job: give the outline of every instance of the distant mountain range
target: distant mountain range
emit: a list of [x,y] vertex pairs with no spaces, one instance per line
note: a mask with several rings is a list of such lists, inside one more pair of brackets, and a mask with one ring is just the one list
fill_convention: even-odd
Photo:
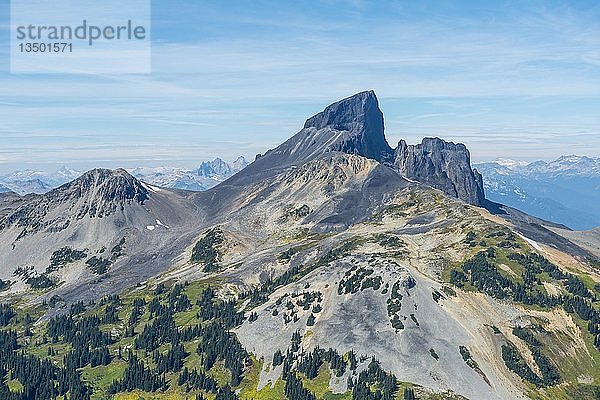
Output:
[[[135,177],[147,183],[161,187],[199,191],[204,191],[227,179],[247,166],[248,162],[241,155],[235,161],[228,163],[219,158],[209,161],[202,162],[199,168],[194,170],[172,167],[143,167],[135,168],[129,171]],[[31,193],[42,194],[71,181],[82,175],[83,171],[72,169],[64,166],[54,172],[48,173],[40,171],[30,170],[17,171],[0,176],[0,193],[11,191],[22,195]]]
[[149,168],[145,167],[135,168],[130,171],[133,176],[143,181],[157,186],[176,189],[182,189],[194,191],[203,191],[209,189],[245,168],[248,164],[244,157],[240,156],[235,161],[228,163],[219,158],[209,161],[202,162],[199,168],[195,170],[188,170],[180,168],[166,167]]
[[483,176],[486,197],[490,200],[511,206],[541,218],[563,224],[573,229],[584,230],[600,226],[600,207],[592,205],[600,203],[600,158],[570,155],[549,162],[537,161],[529,163],[504,159],[473,165]]
[[[579,230],[585,230],[600,226],[600,207],[590,207],[589,204],[600,204],[600,158],[570,155],[549,162],[541,161],[529,162],[501,159],[491,162],[473,164],[476,170],[475,175],[466,175],[473,198],[464,199],[476,205],[483,196],[477,189],[478,172],[482,175],[485,195],[489,200],[517,208],[529,214]],[[227,162],[219,158],[202,162],[198,168],[191,170],[174,167],[140,167],[128,170],[132,175],[142,181],[159,187],[197,191],[206,191],[245,168],[249,163],[241,156],[232,162]],[[17,171],[0,176],[0,193],[11,191],[22,195],[31,193],[42,194],[71,181],[84,173],[64,166],[52,173],[30,170]],[[441,141],[432,138],[424,140],[425,144],[407,147],[410,152],[385,156],[389,158],[397,158],[396,163],[422,163],[418,155],[424,151],[421,146],[440,146]],[[428,183],[439,188],[456,197],[461,197],[455,191],[468,190],[449,181],[439,182],[432,178]],[[404,171],[405,175],[412,179],[425,181],[424,177],[409,175]],[[442,154],[441,148],[429,153]],[[432,177],[443,176],[439,173],[433,173]]]
[[82,171],[71,169],[64,166],[54,172],[50,173],[32,170],[22,170],[16,171],[0,176],[0,192],[3,186],[7,191],[12,191],[19,194],[24,194],[35,193],[40,194],[48,191],[63,184],[73,180],[82,174]]

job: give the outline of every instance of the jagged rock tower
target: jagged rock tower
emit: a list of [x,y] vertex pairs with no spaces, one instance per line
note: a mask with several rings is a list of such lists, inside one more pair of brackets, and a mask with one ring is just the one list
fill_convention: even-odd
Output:
[[469,152],[464,144],[448,142],[438,138],[424,138],[421,144],[409,145],[402,139],[396,149],[392,149],[385,139],[383,114],[379,108],[377,97],[373,91],[365,91],[332,104],[323,111],[307,120],[301,133],[309,135],[318,132],[329,132],[325,139],[320,135],[322,141],[328,144],[325,151],[339,151],[358,155],[377,160],[392,167],[405,177],[437,188],[449,195],[474,205],[485,206],[485,199],[482,178],[478,172],[471,168]]

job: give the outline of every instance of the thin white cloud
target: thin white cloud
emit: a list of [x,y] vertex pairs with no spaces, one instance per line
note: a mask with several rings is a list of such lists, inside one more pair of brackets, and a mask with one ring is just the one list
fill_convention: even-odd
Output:
[[153,118],[143,118],[145,119],[149,122],[154,122],[171,125],[182,125],[197,126],[201,127],[210,126],[210,124],[206,123],[188,121],[178,120],[163,119]]
[[436,118],[445,117],[449,116],[456,115],[456,113],[432,113],[428,114],[423,114],[412,117],[413,120],[419,120]]
[[[596,111],[582,104],[560,108],[566,97],[600,99],[600,27],[597,23],[598,12],[585,15],[563,7],[554,10],[541,6],[520,14],[517,9],[507,17],[484,21],[471,16],[446,16],[441,11],[431,18],[394,20],[388,16],[369,17],[369,4],[351,0],[339,2],[326,3],[346,11],[343,18],[295,15],[285,8],[276,18],[258,13],[253,16],[215,12],[208,15],[219,23],[252,28],[249,35],[219,32],[216,38],[179,41],[164,40],[153,43],[153,75],[39,76],[0,75],[0,153],[10,151],[24,163],[32,150],[38,163],[54,157],[79,162],[94,156],[107,162],[127,161],[131,149],[131,160],[150,162],[155,159],[191,162],[208,154],[217,155],[221,152],[257,153],[279,143],[299,129],[304,119],[329,103],[363,89],[375,89],[382,103],[390,144],[402,137],[418,140],[422,136],[436,135],[467,142],[473,154],[511,156],[511,152],[554,153],[578,146],[586,138],[588,151],[600,153],[599,119]],[[420,106],[403,109],[391,105],[411,100]],[[391,12],[401,16],[408,5],[398,3]],[[158,24],[177,30],[173,20],[157,20]],[[96,140],[107,145],[95,148],[86,143]],[[222,144],[213,142],[214,136],[226,139]],[[23,144],[29,139],[36,145],[28,148]],[[526,108],[530,102],[540,104],[535,108]],[[55,139],[56,147],[45,144]],[[141,140],[149,146],[135,146]]]

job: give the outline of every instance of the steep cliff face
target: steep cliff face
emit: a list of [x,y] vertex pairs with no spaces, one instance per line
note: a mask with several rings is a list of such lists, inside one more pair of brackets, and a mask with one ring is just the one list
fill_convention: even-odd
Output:
[[228,185],[239,186],[270,177],[282,172],[289,168],[300,166],[326,153],[337,151],[361,156],[383,162],[390,162],[393,157],[393,149],[385,141],[383,115],[379,108],[378,101],[373,91],[365,91],[339,101],[328,106],[321,112],[308,119],[301,130],[285,142],[261,155],[242,172],[228,181]]
[[339,141],[332,143],[328,150],[342,151],[346,153],[357,154],[380,161],[386,161],[393,152],[385,139],[383,115],[379,107],[377,97],[373,91],[365,91],[330,105],[322,112],[308,119],[304,125],[304,129],[314,128],[318,130],[329,128],[333,130],[348,132],[342,136]]
[[471,168],[469,152],[464,144],[448,142],[438,138],[424,138],[421,144],[409,145],[402,139],[395,151],[394,166],[402,175],[410,179],[418,181],[439,189],[450,196],[455,197],[474,205],[483,206],[485,201],[482,179],[481,175],[475,170]]

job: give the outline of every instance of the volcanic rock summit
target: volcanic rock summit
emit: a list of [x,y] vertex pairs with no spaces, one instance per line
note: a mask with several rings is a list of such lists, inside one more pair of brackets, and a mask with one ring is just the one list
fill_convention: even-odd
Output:
[[340,140],[332,144],[328,149],[362,155],[362,156],[380,161],[385,161],[392,151],[385,138],[383,115],[379,107],[377,97],[373,91],[365,91],[332,104],[320,113],[308,119],[304,125],[304,129],[314,128],[318,130],[329,128],[333,130],[347,132]]
[[291,167],[296,167],[304,164],[328,152],[341,152],[358,155],[379,161],[384,161],[391,158],[393,151],[385,140],[384,134],[383,115],[379,108],[377,99],[373,91],[365,91],[332,104],[306,121],[303,128],[295,135],[279,146],[258,157],[255,162],[249,165],[237,179],[230,183],[247,183],[248,179],[254,180],[259,176],[263,178],[275,175]]
[[392,168],[407,178],[426,184],[473,205],[482,206],[486,204],[480,175],[471,168],[469,152],[463,143],[456,144],[439,139],[426,138],[421,145],[409,146],[402,140],[396,149],[391,148],[385,138],[383,117],[376,94],[372,90],[361,92],[327,106],[323,111],[307,119],[302,130],[282,144],[260,156],[241,173],[227,183],[232,186],[241,186],[254,181],[271,177],[289,168],[295,168],[329,152],[339,152],[354,154],[375,160]]
[[471,168],[469,151],[462,142],[457,144],[437,138],[424,138],[421,144],[409,145],[402,139],[395,151],[394,164],[398,171],[406,177],[429,185],[439,189],[452,196],[474,205],[484,206],[485,200],[482,178],[479,173]]
[[136,179],[123,169],[112,170],[102,169],[94,169],[84,174],[72,182],[68,183],[57,189],[57,191],[80,197],[84,194],[90,191],[94,192],[96,197],[106,201],[119,201],[123,202],[136,201],[142,204],[148,197],[148,190]]
[[471,168],[469,152],[463,144],[456,144],[437,138],[426,138],[421,145],[409,146],[402,140],[397,149],[390,148],[384,134],[384,122],[377,98],[373,91],[364,91],[329,105],[321,112],[306,120],[302,130],[277,148],[270,150],[245,169],[243,173],[229,183],[233,185],[240,185],[277,174],[288,168],[300,166],[324,153],[337,151],[349,154],[355,154],[378,161],[394,169],[406,177],[441,190],[447,194],[474,205],[485,206],[485,199],[480,175]]

